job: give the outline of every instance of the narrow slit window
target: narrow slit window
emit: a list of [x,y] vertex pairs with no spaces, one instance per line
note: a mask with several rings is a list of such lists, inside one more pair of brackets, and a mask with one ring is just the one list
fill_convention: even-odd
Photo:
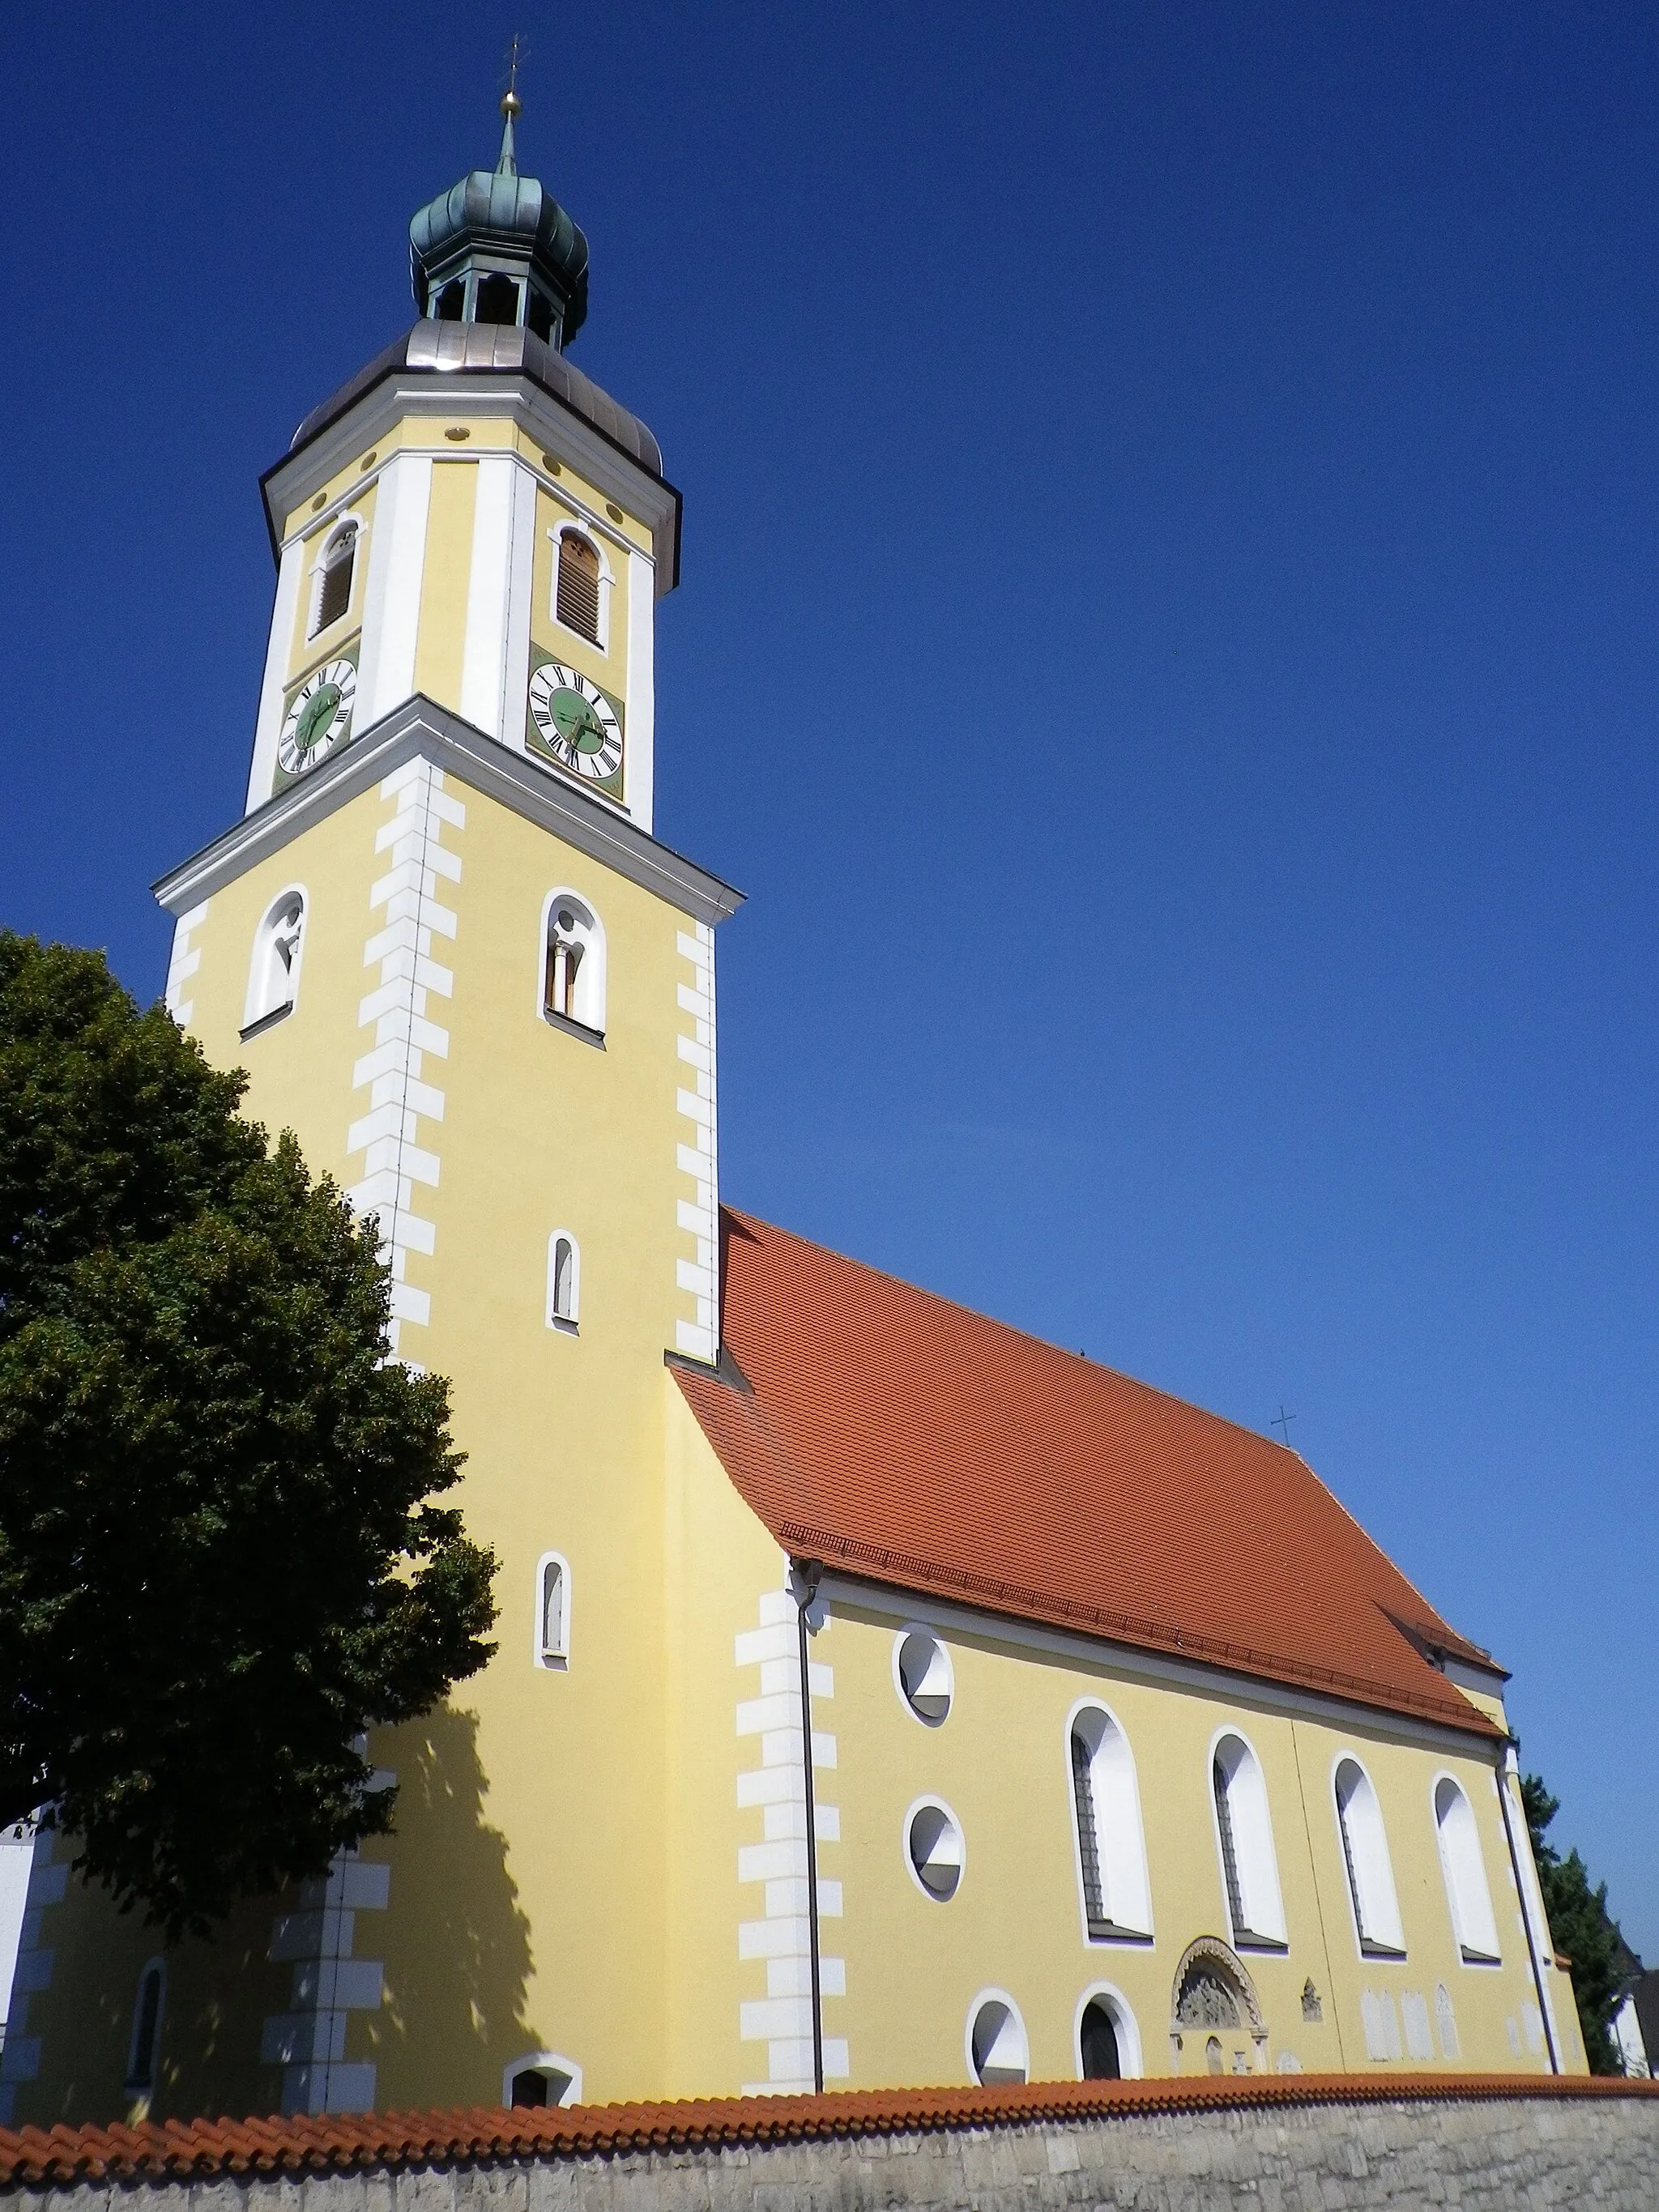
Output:
[[313,635],[316,635],[344,617],[349,608],[354,579],[357,536],[356,524],[347,526],[332,539],[325,552],[320,565]]
[[540,1637],[543,1662],[564,1661],[568,1656],[566,1633],[566,1572],[563,1560],[554,1558],[544,1562],[542,1569],[539,1604]]
[[580,1256],[579,1245],[571,1232],[559,1229],[550,1237],[548,1258],[547,1317],[548,1325],[574,1334],[580,1320]]
[[559,538],[556,595],[557,620],[595,644],[599,643],[600,563],[598,550],[588,538],[574,531],[565,531]]
[[164,1968],[159,1960],[151,1960],[142,1972],[135,2002],[125,2087],[131,2092],[147,2092],[154,2087],[164,1985]]

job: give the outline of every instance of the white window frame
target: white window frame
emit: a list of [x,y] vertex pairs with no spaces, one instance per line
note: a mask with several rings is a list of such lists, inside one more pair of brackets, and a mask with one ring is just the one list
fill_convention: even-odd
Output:
[[[1098,1694],[1089,1693],[1076,1699],[1066,1714],[1062,1737],[1069,1826],[1080,1924],[1085,1942],[1093,1948],[1124,1942],[1147,1943],[1154,1937],[1150,1877],[1136,1765],[1127,1734],[1115,1713]],[[1079,1722],[1087,1713],[1099,1713],[1121,1747],[1121,1802],[1115,1809],[1120,1817],[1109,1823],[1095,1767],[1101,1745],[1091,1758],[1090,1784],[1105,1916],[1120,1932],[1110,1936],[1091,1936],[1077,1812],[1071,1743]],[[1127,1911],[1133,1909],[1135,1917],[1120,1917],[1113,1909],[1120,1891]],[[1102,1843],[1109,1826],[1113,1838],[1109,1864]],[[1130,1815],[1128,1835],[1123,1833],[1123,1819]]]
[[[545,1313],[546,1327],[562,1334],[576,1335],[580,1328],[581,1259],[580,1241],[568,1228],[557,1228],[550,1233],[548,1243]],[[568,1243],[571,1255],[569,1311],[561,1314],[556,1307],[556,1258],[558,1245],[562,1240]]]
[[[950,1804],[941,1797],[930,1793],[914,1798],[902,1816],[900,1835],[901,1855],[907,1872],[918,1893],[934,1907],[951,1905],[960,1897],[966,1877],[968,1854],[965,1833],[962,1822]],[[911,1853],[910,1837],[913,1822],[922,1811],[929,1809],[939,1811],[954,1829],[958,1848],[957,1880],[948,1895],[941,1896],[924,1883]]]
[[[1432,1774],[1429,1786],[1429,1810],[1433,1825],[1447,1906],[1460,1964],[1464,1967],[1484,1972],[1503,1966],[1501,1937],[1473,1796],[1458,1775],[1443,1766]],[[1462,1798],[1468,1814],[1471,1833],[1494,1946],[1491,1952],[1470,1941],[1463,1928],[1462,1907],[1437,1802],[1441,1783],[1449,1783]]]
[[1136,2079],[1144,2076],[1144,2063],[1139,2025],[1127,1999],[1115,1984],[1097,1980],[1085,1985],[1079,1996],[1074,2012],[1072,2042],[1077,2079],[1085,2081],[1081,2041],[1083,2017],[1091,2002],[1103,2002],[1112,2016],[1118,2045],[1121,2079]]
[[[547,1550],[538,1559],[533,1585],[532,1662],[538,1669],[555,1672],[568,1672],[572,1645],[572,1577],[568,1558],[558,1550]],[[545,1647],[544,1635],[545,1577],[549,1567],[557,1565],[562,1577],[562,1650],[550,1653]]]
[[[246,994],[241,1032],[245,1042],[249,1031],[297,1011],[304,960],[311,921],[311,902],[308,890],[303,883],[289,883],[267,902],[256,929]],[[289,996],[286,1003],[264,1003],[264,986],[274,953],[272,949],[275,925],[281,911],[297,898],[300,905],[300,934],[294,963],[288,971]]]
[[[1210,1814],[1224,1917],[1230,1930],[1230,1941],[1236,1950],[1287,1950],[1288,1936],[1265,1767],[1250,1738],[1236,1721],[1228,1721],[1214,1729],[1206,1754],[1203,1780]],[[1271,1925],[1251,1924],[1242,1932],[1234,1925],[1225,1877],[1225,1863],[1213,1777],[1217,1752],[1229,1738],[1241,1742],[1253,1764],[1261,1790],[1266,1853],[1259,1856],[1248,1891],[1243,1863],[1237,1864],[1242,1905],[1248,1913],[1255,1903],[1269,1905]],[[1238,1853],[1238,1823],[1235,1814],[1232,1824],[1236,1856]],[[1270,1894],[1255,1895],[1257,1881],[1265,1882]]]
[[[534,981],[536,1018],[540,1022],[594,1042],[603,1042],[608,1017],[608,956],[605,927],[598,906],[590,897],[567,884],[550,890],[542,903]],[[575,906],[586,916],[584,955],[578,979],[578,991],[586,994],[584,1003],[599,1016],[596,1023],[549,1012],[546,1000],[546,974],[550,933],[555,908],[562,902]]]
[[979,1990],[969,2003],[964,2024],[963,2051],[969,2081],[984,2087],[974,2051],[974,2031],[980,2014],[987,2005],[994,2002],[1002,2005],[1016,2027],[1024,2051],[1024,2079],[1028,2084],[1031,2078],[1030,2043],[1028,2031],[1018,2003],[1006,1990],[988,1986]]
[[550,2050],[528,2052],[508,2063],[502,2070],[502,2106],[509,2109],[514,2077],[530,2069],[545,2074],[556,2072],[566,2078],[566,2087],[546,2109],[558,2109],[581,2102],[583,2069],[578,2063]]
[[[167,1976],[166,1959],[159,1954],[146,1960],[140,1971],[136,1987],[129,2037],[128,2052],[123,2087],[128,2091],[150,2096],[157,2087],[162,2034],[167,1996]],[[143,1989],[152,1972],[159,1976],[159,1990],[150,2056],[150,2072],[147,2081],[141,2082],[136,2079]]]
[[349,511],[332,520],[319,534],[318,548],[310,565],[306,642],[308,646],[324,633],[319,622],[323,582],[330,550],[350,533],[356,540],[353,551],[353,567],[346,607],[328,626],[332,630],[349,622],[358,605],[361,573],[363,566],[363,542],[367,532],[361,515]]
[[[1381,1798],[1366,1763],[1351,1746],[1344,1746],[1333,1755],[1329,1772],[1330,1796],[1358,1956],[1366,1960],[1389,1959],[1403,1960],[1407,1956],[1406,1942]],[[1354,1825],[1346,1820],[1339,1792],[1339,1776],[1348,1763],[1356,1767],[1371,1798],[1381,1860],[1361,1863],[1364,1839],[1356,1836]],[[1355,1884],[1383,1924],[1374,1933],[1366,1929]]]
[[[942,1727],[954,1710],[956,1695],[953,1665],[949,1650],[937,1630],[927,1623],[911,1621],[902,1626],[894,1635],[891,1655],[891,1671],[895,1691],[903,1709],[916,1723],[930,1729]],[[904,1681],[902,1662],[902,1650],[908,1640],[920,1636],[931,1643],[944,1669],[945,1711],[936,1717],[924,1713],[913,1703]],[[931,1662],[928,1673],[933,1672]]]
[[[550,618],[564,636],[574,638],[608,659],[611,650],[611,595],[617,579],[602,535],[580,518],[573,517],[549,527],[547,534],[553,548],[550,583]],[[563,622],[558,613],[558,583],[562,542],[568,535],[582,538],[595,550],[599,560],[597,641]]]

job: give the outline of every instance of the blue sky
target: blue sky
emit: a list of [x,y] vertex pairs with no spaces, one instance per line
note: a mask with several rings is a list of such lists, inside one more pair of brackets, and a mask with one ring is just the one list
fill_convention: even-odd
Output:
[[[1656,1430],[1659,1428],[1655,520],[1659,17],[1644,5],[1249,4],[723,8],[598,1],[584,10],[531,5],[521,153],[589,232],[593,307],[572,357],[656,428],[686,501],[684,580],[660,629],[659,830],[751,895],[722,938],[723,1171],[732,1200],[1262,1428],[1283,1402],[1296,1445],[1450,1618],[1516,1669],[1511,1712],[1633,1941],[1659,1960]],[[272,578],[255,483],[303,414],[410,320],[404,234],[412,208],[493,151],[502,16],[414,0],[395,11],[293,0],[277,10],[136,7],[16,17],[0,102],[16,243],[0,336],[10,434],[0,489],[5,769],[0,919],[107,949],[137,993],[160,989],[167,940],[146,885],[238,811]]]

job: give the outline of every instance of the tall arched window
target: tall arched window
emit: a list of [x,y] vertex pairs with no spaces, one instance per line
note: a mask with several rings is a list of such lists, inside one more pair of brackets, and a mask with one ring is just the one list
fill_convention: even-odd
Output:
[[1242,1735],[1229,1731],[1218,1737],[1212,1753],[1212,1788],[1224,1892],[1235,1948],[1283,1948],[1286,1936],[1265,1780],[1258,1758]]
[[568,890],[550,894],[544,915],[543,1011],[547,1017],[559,1024],[570,1024],[597,1039],[603,1036],[605,1022],[605,947],[603,930],[592,908]]
[[549,1247],[546,1319],[549,1326],[573,1334],[577,1331],[580,1311],[580,1248],[568,1231],[558,1230],[550,1237]]
[[1148,1880],[1133,1761],[1125,1735],[1112,1715],[1102,1705],[1091,1702],[1075,1708],[1068,1723],[1070,1770],[1078,1861],[1087,1933],[1091,1941],[1150,1935],[1152,1928]]
[[1452,1777],[1444,1774],[1434,1784],[1433,1805],[1443,1870],[1453,1925],[1463,1960],[1469,1963],[1496,1963],[1499,1959],[1498,1939],[1474,1811],[1464,1791]]
[[165,1988],[165,1965],[160,1959],[153,1959],[141,1971],[133,2010],[125,2086],[129,2093],[147,2093],[154,2087]]
[[298,887],[290,887],[280,895],[266,912],[256,934],[245,1009],[242,1038],[291,1011],[297,997],[305,925],[305,894]]
[[346,615],[351,603],[359,526],[354,518],[343,522],[327,541],[316,567],[310,635],[315,636]]
[[1348,1754],[1337,1759],[1333,1778],[1335,1811],[1359,1946],[1365,1955],[1404,1955],[1403,1932],[1380,1804],[1371,1780],[1355,1758]]
[[563,530],[558,538],[556,610],[558,621],[595,644],[600,643],[600,554],[592,541],[575,530]]
[[568,1664],[570,1620],[570,1573],[568,1563],[562,1554],[549,1551],[538,1562],[536,1584],[536,1615],[534,1651],[537,1664],[562,1670]]

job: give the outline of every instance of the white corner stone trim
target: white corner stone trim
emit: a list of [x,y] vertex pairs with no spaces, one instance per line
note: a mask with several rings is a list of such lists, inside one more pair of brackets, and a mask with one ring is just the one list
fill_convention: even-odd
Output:
[[[736,1707],[738,1738],[758,1738],[762,1765],[737,1777],[738,1804],[763,1810],[763,1839],[738,1850],[738,1883],[763,1885],[764,1917],[738,1921],[739,1960],[766,1963],[766,1996],[740,2002],[740,2039],[767,2044],[767,2079],[744,2084],[744,2095],[811,2091],[814,2087],[805,1792],[796,1604],[788,1592],[781,1590],[761,1596],[758,1629],[737,1635],[735,1661],[740,1671],[759,1666],[759,1695],[742,1698]],[[821,1991],[824,2002],[846,1996],[845,1960],[823,1954],[825,1922],[843,1917],[842,1883],[823,1876],[823,1846],[840,1841],[839,1811],[820,1796],[816,1771],[836,1767],[836,1737],[812,1729]],[[848,2039],[825,2036],[823,2045],[825,2082],[849,2078]],[[833,1670],[827,1665],[809,1662],[809,1698],[833,1698]]]
[[205,921],[210,902],[204,901],[180,915],[177,920],[164,995],[164,1006],[179,1028],[187,1028],[193,1013],[193,1000],[183,998],[184,987],[201,965],[201,948],[191,949],[191,933]]
[[391,1869],[343,1850],[334,1855],[326,1880],[301,1885],[299,1911],[275,1917],[268,1956],[272,1961],[293,1963],[291,2009],[264,2019],[260,2062],[283,2067],[281,2110],[286,2115],[306,2112],[369,2111],[374,2109],[376,2068],[372,2062],[347,2062],[344,2054],[348,2014],[353,2010],[377,2010],[384,2000],[383,1963],[353,1956],[357,1914],[386,1909]]
[[678,986],[678,1006],[691,1024],[677,1037],[681,1074],[676,1098],[683,1131],[676,1148],[678,1170],[691,1180],[696,1195],[678,1201],[678,1228],[695,1241],[695,1255],[677,1260],[677,1289],[695,1301],[695,1318],[676,1319],[676,1352],[712,1363],[719,1355],[719,1230],[714,949],[713,927],[699,921],[677,935],[678,954],[692,966],[694,981]]
[[42,2039],[27,2033],[31,1998],[52,1986],[55,1960],[54,1950],[42,1943],[45,1910],[64,1901],[70,1869],[68,1852],[61,1863],[54,1861],[55,1832],[48,1827],[37,1828],[3,2041],[0,2048],[0,2126],[12,2124],[17,2084],[38,2079],[41,2063]]
[[364,1155],[362,1176],[346,1193],[359,1213],[379,1215],[382,1251],[393,1273],[389,1342],[398,1353],[404,1323],[430,1324],[431,1294],[406,1279],[409,1254],[434,1255],[436,1226],[415,1210],[415,1187],[438,1185],[440,1167],[435,1127],[444,1119],[445,1093],[427,1080],[428,1060],[447,1058],[450,1032],[428,1018],[430,1000],[453,996],[453,970],[433,957],[435,939],[456,938],[457,915],[437,897],[440,883],[459,883],[463,864],[442,845],[444,829],[465,830],[465,806],[446,793],[444,773],[417,757],[389,775],[380,786],[381,797],[393,802],[392,816],[377,830],[376,852],[388,854],[392,866],[370,889],[370,908],[384,921],[365,944],[364,966],[379,968],[380,984],[360,1001],[359,1027],[374,1030],[374,1045],[353,1066],[353,1092],[368,1090],[367,1109],[349,1126],[346,1150]]

